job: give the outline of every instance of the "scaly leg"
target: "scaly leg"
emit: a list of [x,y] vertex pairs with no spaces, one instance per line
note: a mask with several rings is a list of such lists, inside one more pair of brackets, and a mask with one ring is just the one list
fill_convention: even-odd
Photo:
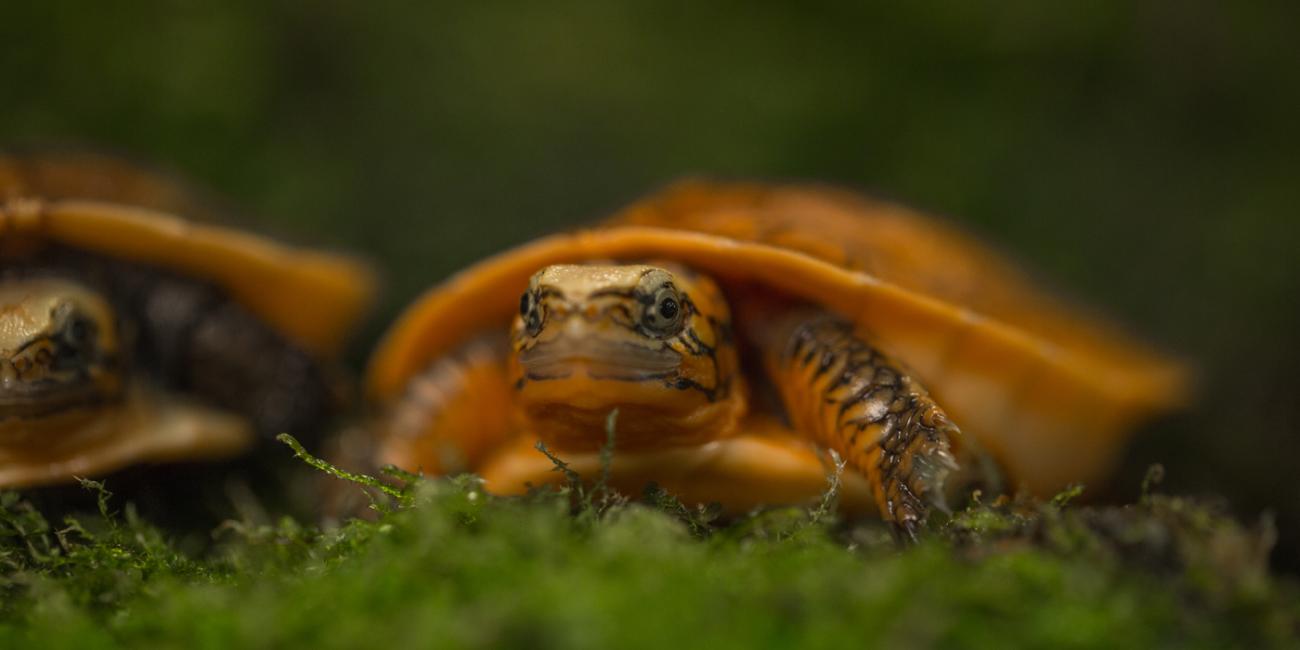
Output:
[[799,312],[772,321],[756,335],[766,366],[794,428],[841,454],[850,466],[866,475],[882,516],[913,538],[933,507],[943,508],[943,480],[957,466],[950,449],[950,439],[959,432],[922,386],[889,357],[857,336],[849,323],[823,312]]
[[510,404],[513,397],[506,371],[506,349],[504,339],[485,339],[473,340],[454,353],[441,358],[409,382],[406,392],[387,415],[377,456],[380,464],[392,464],[405,470],[437,475],[475,470],[486,454],[514,435]]

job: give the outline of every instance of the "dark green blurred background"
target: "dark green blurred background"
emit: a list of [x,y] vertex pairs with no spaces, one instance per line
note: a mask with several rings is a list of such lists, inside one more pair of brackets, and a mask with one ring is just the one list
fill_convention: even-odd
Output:
[[1267,6],[1203,0],[1133,3],[1011,1],[981,10],[959,1],[860,6],[760,3],[473,2],[463,4],[241,1],[212,6],[180,1],[139,3],[6,1],[0,23],[0,144],[80,144],[128,152],[173,168],[220,192],[273,230],[370,255],[387,274],[388,290],[369,336],[420,290],[471,261],[552,228],[596,217],[685,173],[843,182],[957,218],[1038,269],[1045,278],[1106,309],[1202,369],[1202,389],[1193,413],[1154,426],[1134,444],[1113,494],[1130,500],[1147,463],[1165,462],[1169,489],[1226,496],[1245,517],[1276,511],[1284,542],[1274,557],[1282,567],[1300,568],[1300,304],[1300,36],[1300,2]]

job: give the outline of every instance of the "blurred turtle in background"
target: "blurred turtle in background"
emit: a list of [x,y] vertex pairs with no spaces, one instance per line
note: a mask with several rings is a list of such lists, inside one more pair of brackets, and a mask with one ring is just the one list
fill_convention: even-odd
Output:
[[134,464],[233,457],[282,431],[310,440],[321,433],[343,397],[335,357],[371,301],[374,283],[369,268],[350,257],[294,247],[214,222],[210,204],[173,180],[113,158],[84,153],[0,154],[0,488],[59,484],[77,477],[96,477]]

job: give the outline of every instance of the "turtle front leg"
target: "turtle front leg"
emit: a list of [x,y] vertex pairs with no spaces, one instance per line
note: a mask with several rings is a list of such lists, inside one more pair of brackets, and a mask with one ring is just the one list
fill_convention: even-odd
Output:
[[841,455],[850,467],[866,475],[882,516],[913,539],[933,507],[943,508],[943,483],[948,473],[958,467],[950,450],[950,439],[959,432],[924,388],[892,359],[857,336],[848,322],[828,314],[811,311],[776,320],[759,340],[764,349],[765,364],[794,428]]
[[406,470],[434,475],[474,471],[487,454],[516,433],[510,415],[513,396],[506,369],[506,343],[503,337],[484,337],[472,341],[435,362],[409,382],[405,394],[391,407],[379,429],[380,441],[377,457],[378,464],[391,464]]

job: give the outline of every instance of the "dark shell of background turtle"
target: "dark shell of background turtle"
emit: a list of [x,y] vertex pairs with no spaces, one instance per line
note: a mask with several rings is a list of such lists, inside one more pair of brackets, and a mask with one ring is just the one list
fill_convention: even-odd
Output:
[[330,372],[303,350],[210,284],[153,267],[93,255],[63,247],[49,247],[33,258],[12,264],[0,272],[0,279],[41,275],[65,277],[102,292],[116,308],[128,347],[127,372],[165,389],[185,393],[207,403],[248,417],[260,437],[269,439],[284,431],[305,439],[315,438],[336,406],[341,394]]
[[[47,247],[35,256],[7,265],[0,273],[0,279],[50,275],[69,278],[103,293],[116,308],[127,348],[127,374],[163,388],[247,417],[258,435],[254,448],[232,460],[138,464],[99,478],[114,495],[114,510],[131,501],[142,515],[176,533],[190,533],[198,543],[206,541],[212,528],[229,517],[256,520],[265,512],[310,512],[310,497],[291,493],[295,486],[306,484],[289,478],[304,469],[273,436],[285,431],[309,444],[320,440],[330,419],[342,407],[342,378],[208,283],[160,269],[62,247]],[[54,521],[69,513],[96,511],[97,493],[75,484],[26,489],[23,493]]]

